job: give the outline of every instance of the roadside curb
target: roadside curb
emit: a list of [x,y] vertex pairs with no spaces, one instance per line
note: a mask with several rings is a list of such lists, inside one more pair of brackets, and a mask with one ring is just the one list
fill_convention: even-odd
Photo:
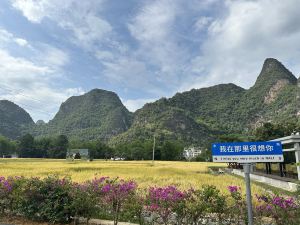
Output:
[[[94,219],[90,219],[89,222],[90,225],[114,225],[114,222],[109,220]],[[119,225],[140,225],[138,224],[126,222],[118,222]],[[85,219],[81,218],[80,219],[80,224],[85,223],[86,221]]]

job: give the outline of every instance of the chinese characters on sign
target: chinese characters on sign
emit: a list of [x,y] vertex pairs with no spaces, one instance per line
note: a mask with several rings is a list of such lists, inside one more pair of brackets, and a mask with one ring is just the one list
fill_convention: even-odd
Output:
[[283,156],[281,143],[276,141],[277,142],[247,142],[225,143],[213,143],[212,147],[213,162],[236,162],[240,163],[263,162],[283,162]]

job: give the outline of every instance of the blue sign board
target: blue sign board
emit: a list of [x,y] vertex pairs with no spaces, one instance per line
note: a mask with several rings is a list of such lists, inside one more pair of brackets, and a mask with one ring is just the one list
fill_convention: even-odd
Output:
[[281,142],[277,141],[272,141],[268,142],[245,142],[223,143],[216,143],[212,144],[212,152],[213,162],[233,162],[242,163],[265,162],[281,162],[284,160]]

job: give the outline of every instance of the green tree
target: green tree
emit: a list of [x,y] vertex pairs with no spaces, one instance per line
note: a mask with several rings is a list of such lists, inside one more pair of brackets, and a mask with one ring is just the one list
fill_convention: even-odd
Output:
[[201,153],[200,155],[195,158],[195,161],[202,162],[207,162],[212,161],[212,155],[210,150],[208,149],[204,149]]
[[284,130],[284,128],[282,126],[273,124],[271,123],[266,123],[262,126],[260,127],[255,130],[254,134],[257,141],[266,141],[274,139],[281,137],[283,137],[285,133]]
[[164,160],[169,160],[171,161],[176,160],[180,160],[182,157],[183,150],[183,146],[179,143],[174,141],[168,141],[164,142],[161,148],[161,159]]
[[36,151],[37,157],[40,158],[46,158],[47,156],[47,152],[51,147],[51,138],[46,137],[42,137],[44,138],[35,139],[34,143]]
[[7,137],[0,136],[0,157],[14,153],[16,150],[16,144],[12,141],[6,138]]
[[58,136],[52,140],[51,148],[48,150],[47,154],[49,158],[65,158],[66,156],[67,151],[69,143],[67,136],[63,135],[60,135]]
[[19,144],[19,151],[20,157],[27,158],[33,158],[37,156],[37,153],[35,149],[34,142],[34,137],[30,134],[25,134],[25,135],[21,137]]

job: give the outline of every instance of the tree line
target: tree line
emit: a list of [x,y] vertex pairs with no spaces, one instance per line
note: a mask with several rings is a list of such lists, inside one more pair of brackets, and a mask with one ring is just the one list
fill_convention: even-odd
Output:
[[[20,157],[25,158],[66,158],[67,150],[70,149],[90,149],[90,157],[93,159],[107,159],[115,157],[125,158],[127,160],[151,160],[153,156],[153,140],[138,140],[112,147],[109,146],[99,140],[88,141],[76,140],[70,140],[64,135],[60,135],[53,137],[48,137],[34,138],[31,134],[26,134],[17,141],[13,141],[0,135],[0,157],[11,155],[15,153]],[[194,160],[197,161],[211,161],[211,153],[210,151],[212,142],[232,142],[255,141],[264,141],[290,135],[293,132],[300,131],[300,126],[292,123],[279,124],[265,123],[248,135],[242,134],[225,134],[217,136],[214,140],[203,145],[203,153]],[[155,160],[167,160],[171,161],[180,160],[184,160],[183,155],[184,143],[174,140],[157,140],[155,147]]]
[[26,134],[16,141],[13,141],[0,135],[0,157],[6,157],[16,153],[19,157],[26,158],[65,158],[66,154],[69,144],[68,138],[63,135],[58,135],[57,137],[47,138],[48,137],[42,138],[34,138],[31,134]]
[[[117,157],[124,158],[128,160],[148,160],[152,159],[153,149],[153,140],[139,141],[139,140],[113,147],[113,148],[98,140],[89,141],[75,140],[70,140],[64,135],[60,135],[53,137],[47,137],[35,138],[30,134],[26,134],[17,141],[13,141],[0,135],[0,157],[8,157],[15,153],[22,158],[54,158],[61,159],[66,158],[67,150],[70,149],[89,149],[91,159],[108,159]],[[177,141],[158,141],[155,146],[155,160],[182,160],[183,144]]]

